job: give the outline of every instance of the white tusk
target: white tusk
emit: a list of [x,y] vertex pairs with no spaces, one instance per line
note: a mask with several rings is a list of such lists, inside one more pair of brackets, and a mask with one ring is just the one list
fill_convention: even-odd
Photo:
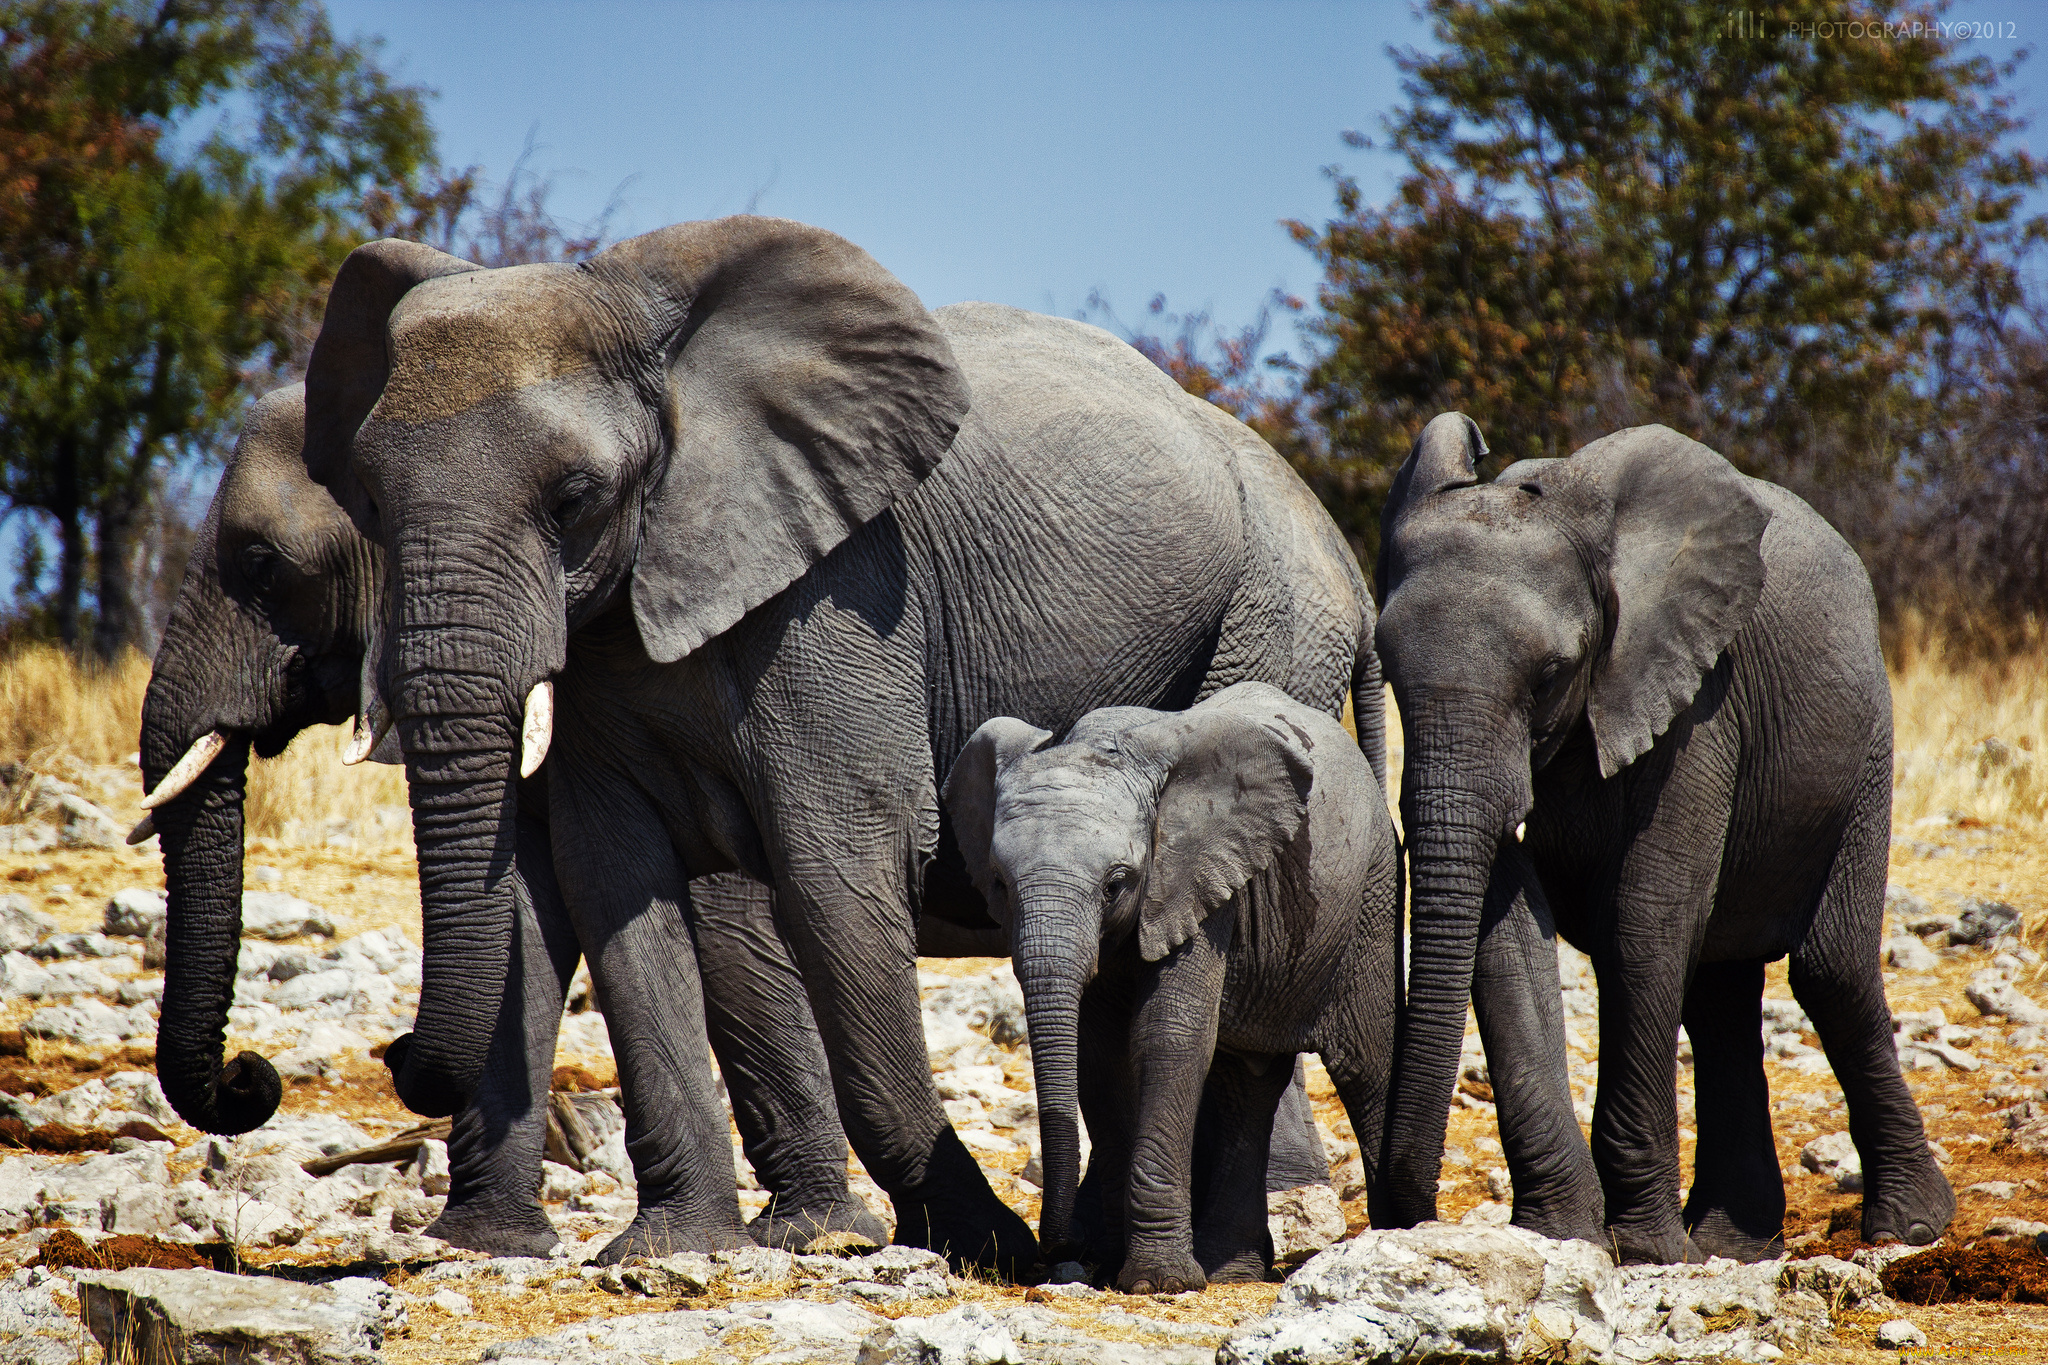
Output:
[[393,719],[379,697],[373,693],[370,697],[364,713],[359,712],[355,719],[352,736],[342,755],[342,763],[350,767],[359,764],[371,755],[392,729]]
[[1523,842],[1526,829],[1526,822],[1520,822],[1516,827],[1514,832],[1517,843]]
[[529,777],[542,765],[550,748],[552,733],[552,681],[542,681],[535,686],[526,699],[522,735],[520,774],[522,778]]
[[197,740],[141,803],[142,809],[151,810],[178,796],[200,777],[227,745],[228,737],[216,729]]
[[139,845],[156,834],[152,813],[144,816],[129,833],[126,837],[126,843],[130,846]]

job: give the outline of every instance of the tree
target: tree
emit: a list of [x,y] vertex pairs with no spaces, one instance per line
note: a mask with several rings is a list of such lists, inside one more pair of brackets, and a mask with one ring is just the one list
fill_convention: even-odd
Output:
[[67,645],[85,645],[87,562],[98,562],[91,649],[105,659],[140,641],[144,617],[135,575],[140,533],[169,465],[217,456],[252,378],[293,347],[296,329],[349,249],[369,235],[365,196],[388,185],[410,193],[433,153],[421,89],[396,85],[376,67],[371,49],[337,40],[314,0],[0,0],[0,495],[53,521],[59,545],[55,622]]
[[2042,220],[2021,217],[2022,194],[2040,183],[2044,163],[2005,144],[2022,125],[1998,86],[2014,69],[1967,55],[1928,23],[1846,25],[1832,8],[1798,3],[1765,15],[1681,0],[1428,0],[1440,53],[1397,52],[1405,101],[1385,123],[1409,170],[1390,206],[1366,207],[1354,180],[1334,172],[1339,215],[1321,228],[1287,225],[1323,264],[1322,314],[1307,327],[1322,349],[1303,380],[1309,414],[1329,433],[1329,454],[1311,475],[1370,557],[1386,480],[1429,415],[1461,407],[1480,421],[1499,460],[1566,452],[1575,441],[1629,422],[1664,421],[1816,496],[1909,477],[1943,439],[1939,403],[1960,336],[1997,323],[2022,300],[2016,257],[2043,235]]

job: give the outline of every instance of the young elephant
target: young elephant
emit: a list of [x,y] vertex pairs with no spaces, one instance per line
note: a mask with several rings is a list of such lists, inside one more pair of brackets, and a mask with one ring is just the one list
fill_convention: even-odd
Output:
[[[1180,1292],[1218,1281],[1264,1278],[1270,1257],[1263,1196],[1270,1127],[1297,1050],[1321,1053],[1359,1136],[1369,1190],[1374,1187],[1395,1013],[1399,882],[1396,843],[1383,792],[1368,760],[1336,720],[1263,683],[1243,682],[1180,714],[1124,706],[1089,712],[1061,740],[1017,718],[997,717],[979,727],[952,768],[944,793],[972,876],[1009,930],[1032,1038],[1047,1175],[1040,1239],[1056,1278],[1080,1278],[1084,1253],[1126,1292]],[[1077,1095],[1102,1173],[1105,1223],[1122,1244],[1082,1249],[1073,1237],[1078,1170]],[[1216,1148],[1197,1171],[1191,1155],[1205,1084]]]

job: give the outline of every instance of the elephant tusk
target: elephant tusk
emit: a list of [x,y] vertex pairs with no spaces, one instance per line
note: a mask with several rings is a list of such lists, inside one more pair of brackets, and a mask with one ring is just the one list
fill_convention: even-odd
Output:
[[152,812],[144,816],[127,835],[125,841],[128,846],[139,845],[156,834]]
[[352,736],[342,755],[341,762],[348,767],[359,764],[373,753],[392,729],[393,719],[379,696],[372,693],[363,712],[356,715]]
[[520,774],[522,778],[529,777],[542,765],[550,748],[552,733],[552,682],[543,680],[535,686],[526,698],[522,735]]
[[1516,827],[1514,833],[1515,838],[1518,843],[1523,842],[1526,830],[1526,822],[1519,822]]
[[199,778],[227,745],[228,737],[216,729],[197,740],[141,803],[142,809],[151,810],[177,797]]

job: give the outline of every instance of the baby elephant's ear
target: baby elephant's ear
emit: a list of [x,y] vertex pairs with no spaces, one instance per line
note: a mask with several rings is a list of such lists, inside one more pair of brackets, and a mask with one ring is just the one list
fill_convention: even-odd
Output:
[[992,891],[993,878],[990,862],[996,782],[1000,770],[1023,753],[1030,752],[1051,737],[1051,733],[1012,717],[995,717],[983,723],[969,739],[944,781],[943,798],[970,878],[1001,921],[1000,908]]
[[1279,716],[1272,705],[1225,705],[1205,705],[1134,730],[1126,743],[1142,744],[1166,760],[1167,773],[1158,800],[1151,864],[1140,912],[1139,945],[1144,960],[1157,961],[1198,932],[1207,916],[1230,900],[1253,876],[1265,868],[1302,827],[1314,775],[1309,739]]

